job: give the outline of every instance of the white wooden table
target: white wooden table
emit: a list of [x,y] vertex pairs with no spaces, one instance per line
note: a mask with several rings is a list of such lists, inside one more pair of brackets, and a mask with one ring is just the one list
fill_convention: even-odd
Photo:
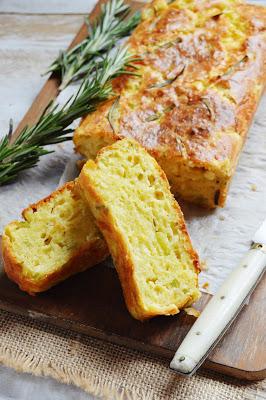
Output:
[[[59,49],[65,48],[79,28],[83,20],[83,16],[93,8],[95,0],[77,0],[73,1],[65,0],[0,0],[0,137],[7,132],[10,117],[17,124],[29,107],[46,79],[41,75],[58,54]],[[62,148],[56,159],[56,164],[54,156],[42,161],[42,168],[37,168],[34,174],[25,174],[20,184],[16,183],[0,189],[0,229],[10,219],[18,217],[20,210],[30,202],[36,200],[49,192],[57,183],[64,166],[66,156]],[[84,400],[93,398],[77,388],[59,383],[52,379],[34,377],[28,374],[21,374],[0,365],[0,400],[14,399],[25,400],[32,399],[45,400],[49,399],[58,400]],[[25,190],[25,198],[21,199],[19,195],[22,189]],[[44,174],[50,171],[44,185]],[[36,191],[31,190],[34,184]]]

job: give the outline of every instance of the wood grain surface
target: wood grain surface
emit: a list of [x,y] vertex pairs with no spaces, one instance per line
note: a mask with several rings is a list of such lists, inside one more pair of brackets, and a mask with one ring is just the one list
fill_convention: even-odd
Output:
[[[194,317],[182,313],[174,317],[160,317],[144,323],[136,321],[130,316],[125,307],[118,279],[115,270],[110,268],[110,260],[106,262],[72,278],[43,294],[32,297],[20,291],[15,284],[8,280],[3,271],[0,275],[0,308],[49,322],[63,327],[72,329],[92,336],[166,357],[170,359],[193,323]],[[266,322],[265,305],[266,301],[265,290],[266,278],[264,278],[251,298],[249,305],[245,307],[238,318],[204,365],[204,367],[241,378],[253,380],[262,378],[266,376],[265,331]],[[46,83],[16,130],[15,135],[18,135],[23,126],[36,120],[51,99],[57,95],[58,79],[53,75]],[[209,295],[204,294],[196,307],[202,309],[209,299]],[[72,44],[84,38],[85,30],[83,25]],[[99,13],[99,4],[91,15],[92,20]]]

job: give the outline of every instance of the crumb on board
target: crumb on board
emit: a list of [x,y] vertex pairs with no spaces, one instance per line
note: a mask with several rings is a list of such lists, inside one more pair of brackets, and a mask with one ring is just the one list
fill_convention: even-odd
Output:
[[251,190],[254,191],[258,190],[257,189],[257,186],[254,184],[251,185]]
[[220,215],[219,218],[222,222],[223,221],[225,220],[225,217],[222,215]]
[[209,286],[209,282],[205,282],[202,286],[203,289],[207,289]]
[[188,307],[183,310],[185,311],[187,315],[191,315],[197,318],[200,316],[200,311],[196,309],[193,307]]
[[205,271],[209,269],[208,268],[206,260],[201,260],[200,265],[200,267],[201,271]]

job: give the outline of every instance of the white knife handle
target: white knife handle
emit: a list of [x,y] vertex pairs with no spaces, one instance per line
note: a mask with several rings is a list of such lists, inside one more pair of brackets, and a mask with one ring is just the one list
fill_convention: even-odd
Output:
[[257,248],[251,249],[246,255],[238,267],[232,271],[219,290],[211,299],[182,342],[170,364],[170,368],[183,375],[191,376],[195,372],[207,357],[210,352],[237,315],[244,304],[248,296],[256,286],[265,269],[266,263],[266,248],[257,244]]

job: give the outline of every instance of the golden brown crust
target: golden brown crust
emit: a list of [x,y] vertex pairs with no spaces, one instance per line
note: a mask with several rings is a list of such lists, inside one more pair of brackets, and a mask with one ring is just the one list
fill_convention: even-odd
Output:
[[21,212],[23,218],[26,219],[26,216],[28,212],[35,212],[38,208],[46,203],[48,203],[56,197],[59,193],[63,193],[66,190],[73,191],[75,186],[75,181],[71,181],[69,182],[68,182],[42,199],[36,202],[31,204]]
[[[90,181],[89,174],[85,172],[87,167],[93,169],[97,168],[97,162],[103,154],[113,147],[107,146],[98,153],[95,163],[91,160],[83,168],[79,176],[78,181],[90,205],[92,212],[95,217],[97,225],[105,238],[116,267],[119,276],[123,291],[125,302],[129,311],[134,318],[142,321],[160,315],[173,315],[179,313],[180,309],[184,308],[194,302],[195,298],[189,298],[183,303],[166,307],[159,312],[158,310],[148,310],[143,307],[142,296],[134,278],[134,262],[129,248],[126,244],[125,238],[119,229],[108,210],[104,205],[104,200],[97,191],[97,187]],[[192,245],[191,240],[187,231],[182,211],[172,195],[172,205],[178,216],[180,222],[177,227],[181,230],[186,246],[186,250],[190,255],[195,271],[195,287],[198,287],[198,280],[197,275],[200,271],[199,262],[199,258]],[[162,179],[162,188],[170,192],[170,187],[164,172],[154,160],[154,165]]]
[[[37,279],[25,274],[22,263],[18,260],[13,252],[10,237],[4,233],[2,239],[2,252],[4,263],[4,269],[8,277],[13,281],[18,284],[21,290],[25,291],[32,295],[45,291],[58,283],[75,274],[83,271],[101,262],[110,254],[105,241],[99,237],[87,242],[76,251],[66,264],[62,265],[60,269],[48,273]],[[66,190],[70,190],[74,197],[77,185],[73,182],[69,182],[43,199],[31,205],[22,211],[22,216],[26,219],[27,213],[36,211],[42,205],[49,202],[60,193]],[[8,225],[19,225],[20,222],[14,221]]]
[[[223,1],[217,2],[206,0],[188,2],[187,7],[177,0],[167,6],[163,0],[156,0],[144,10],[145,19],[136,29],[129,40],[129,45],[133,53],[141,56],[140,71],[141,78],[121,77],[114,81],[114,89],[120,96],[111,127],[108,117],[113,101],[105,103],[99,110],[85,118],[75,133],[74,140],[77,150],[87,157],[94,157],[92,143],[97,142],[97,150],[101,145],[106,145],[124,137],[132,137],[140,143],[154,156],[165,171],[175,193],[187,199],[200,203],[201,196],[205,196],[203,203],[209,207],[224,206],[230,180],[234,172],[244,141],[266,81],[266,40],[265,36],[266,16],[266,8],[237,2],[229,4]],[[192,197],[182,189],[182,183],[179,177],[180,167],[184,163],[187,167],[187,177],[182,173],[187,180],[197,171],[201,171],[202,182],[198,188],[196,180],[189,182],[191,189],[198,192],[198,197]],[[212,185],[204,175],[206,171],[212,171],[215,175]],[[207,193],[201,193],[206,183]]]

